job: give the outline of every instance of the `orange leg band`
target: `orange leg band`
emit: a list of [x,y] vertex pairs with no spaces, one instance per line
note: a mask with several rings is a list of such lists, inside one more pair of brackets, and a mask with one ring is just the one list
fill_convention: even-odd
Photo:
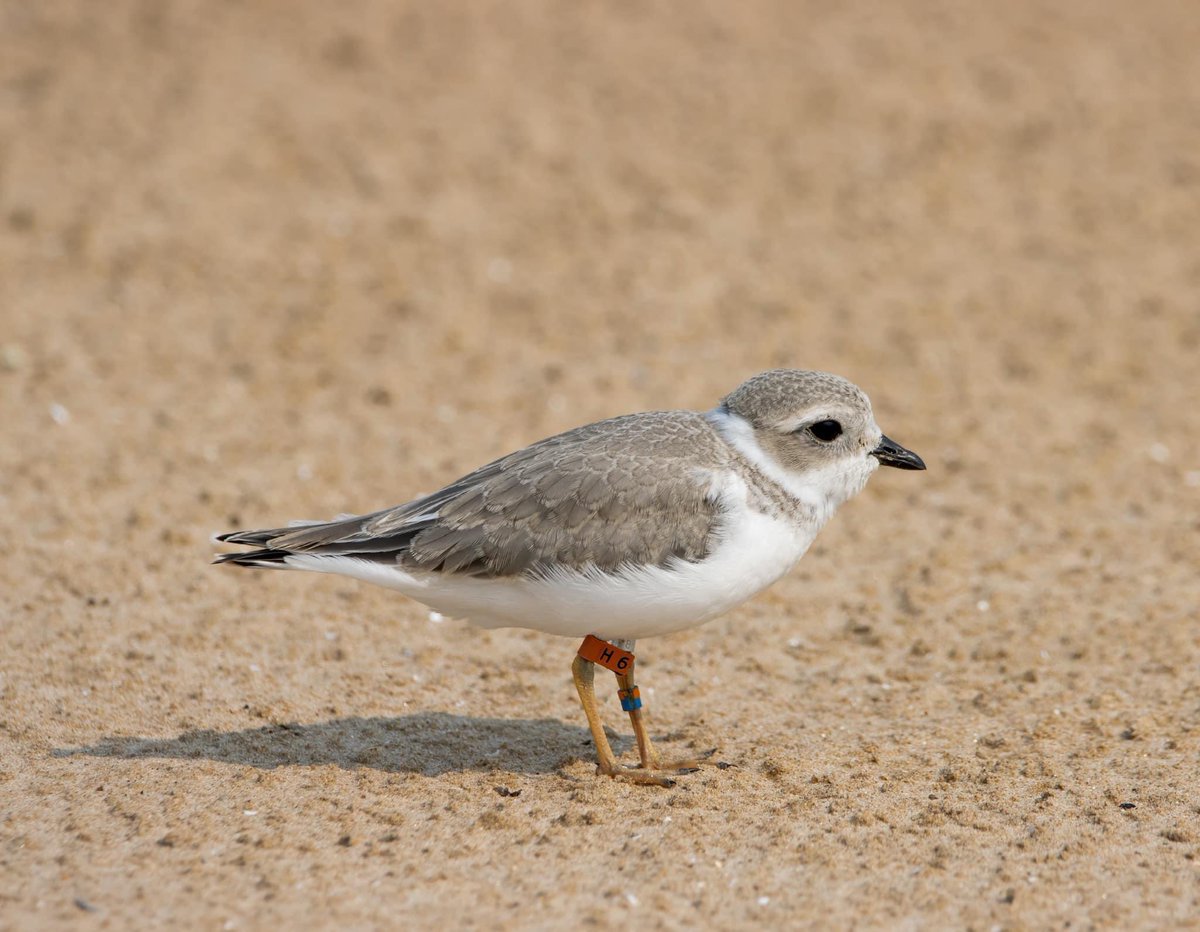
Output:
[[617,647],[589,634],[578,649],[578,655],[588,661],[604,667],[617,674],[632,674],[634,667],[635,658],[634,654]]

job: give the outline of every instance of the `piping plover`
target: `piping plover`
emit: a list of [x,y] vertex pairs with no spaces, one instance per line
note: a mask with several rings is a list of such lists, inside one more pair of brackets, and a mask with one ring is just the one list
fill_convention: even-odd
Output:
[[[677,411],[633,414],[589,424],[532,444],[419,499],[371,514],[221,535],[218,540],[258,549],[219,555],[215,562],[340,574],[398,590],[436,610],[487,627],[513,626],[585,639],[574,661],[573,674],[597,750],[600,772],[641,782],[668,784],[667,770],[650,742],[634,678],[634,641],[694,627],[725,613],[780,578],[795,565],[840,504],[859,492],[878,465],[924,470],[920,457],[881,434],[867,396],[851,382],[829,373],[781,369],[754,375],[707,412]],[[630,715],[639,750],[640,768],[619,768],[603,729],[594,693],[594,666],[598,663],[617,673],[621,705]]]

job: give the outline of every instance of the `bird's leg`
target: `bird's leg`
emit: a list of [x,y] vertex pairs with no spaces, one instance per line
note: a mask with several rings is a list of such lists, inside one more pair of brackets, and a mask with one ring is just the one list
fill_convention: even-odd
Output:
[[[691,772],[699,768],[704,759],[712,755],[712,750],[698,759],[694,759],[665,763],[654,746],[648,733],[644,717],[640,692],[634,681],[634,672],[632,663],[628,671],[616,674],[618,683],[618,695],[623,708],[629,715],[637,743],[642,769],[650,771],[669,771],[677,773]],[[617,641],[616,645],[632,653],[634,641]]]
[[[622,672],[614,671],[618,682],[618,696],[623,709],[628,713],[637,743],[641,767],[647,770],[655,770],[660,769],[659,763],[660,759],[648,733],[643,715],[640,693],[634,679],[635,662],[631,659],[627,669]],[[618,640],[613,642],[618,648],[629,653],[632,658],[636,642],[632,640]]]
[[[691,760],[677,763],[663,764],[649,736],[642,710],[640,695],[634,679],[635,658],[632,652],[634,640],[618,640],[607,642],[590,635],[580,647],[573,666],[576,684],[597,749],[600,771],[608,775],[642,783],[669,786],[675,782],[657,772],[668,771],[678,773],[691,772],[698,767],[699,761]],[[617,675],[619,696],[623,708],[630,716],[639,751],[640,767],[626,770],[619,769],[604,732],[594,692],[594,664],[600,664]]]
[[602,773],[613,775],[619,770],[616,760],[604,730],[595,696],[594,681],[594,664],[578,655],[574,659],[572,670],[574,680],[588,723],[596,750],[599,768]]
[[644,719],[639,689],[634,682],[633,672],[616,674],[618,683],[618,695],[623,709],[628,713],[637,743],[641,767],[649,770],[660,770],[660,759],[648,733]]
[[[581,700],[597,752],[599,772],[609,776],[641,784],[664,786],[674,786],[673,780],[652,772],[646,767],[639,769],[623,769],[618,765],[604,730],[595,695],[594,682],[594,663],[581,655],[576,655],[572,668],[574,681]],[[639,737],[639,750],[641,750],[641,737]],[[643,765],[646,758],[643,754]]]

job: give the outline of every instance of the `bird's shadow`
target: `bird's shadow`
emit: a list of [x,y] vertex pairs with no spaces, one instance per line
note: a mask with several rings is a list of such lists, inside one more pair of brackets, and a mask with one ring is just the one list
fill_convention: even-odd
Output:
[[[267,769],[290,766],[336,765],[347,770],[368,767],[390,772],[406,772],[433,775],[462,771],[542,773],[553,772],[574,759],[592,756],[590,735],[587,729],[551,719],[507,719],[474,717],[435,712],[424,712],[398,717],[347,717],[309,724],[284,723],[237,731],[191,730],[172,738],[108,737],[91,746],[54,749],[54,757],[89,756],[93,757],[203,759]],[[608,734],[618,755],[632,745],[629,738]]]

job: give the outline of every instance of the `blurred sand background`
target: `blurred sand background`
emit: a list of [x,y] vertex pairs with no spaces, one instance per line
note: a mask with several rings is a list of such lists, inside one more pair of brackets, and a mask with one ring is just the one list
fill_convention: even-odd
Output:
[[[554,3],[6,2],[0,4],[0,515],[0,928],[728,927],[1070,929],[1194,926],[1200,907],[1200,406],[1200,11],[1190,3]],[[548,433],[628,410],[709,406],[747,375],[778,364],[837,371],[865,387],[887,432],[928,459],[928,473],[881,472],[837,517],[796,571],[766,594],[706,628],[638,645],[652,727],[677,754],[714,746],[729,769],[706,768],[665,792],[600,779],[568,671],[575,643],[517,630],[481,634],[388,592],[333,578],[210,568],[211,532],[392,505]],[[628,727],[606,687],[606,712],[630,760]]]

